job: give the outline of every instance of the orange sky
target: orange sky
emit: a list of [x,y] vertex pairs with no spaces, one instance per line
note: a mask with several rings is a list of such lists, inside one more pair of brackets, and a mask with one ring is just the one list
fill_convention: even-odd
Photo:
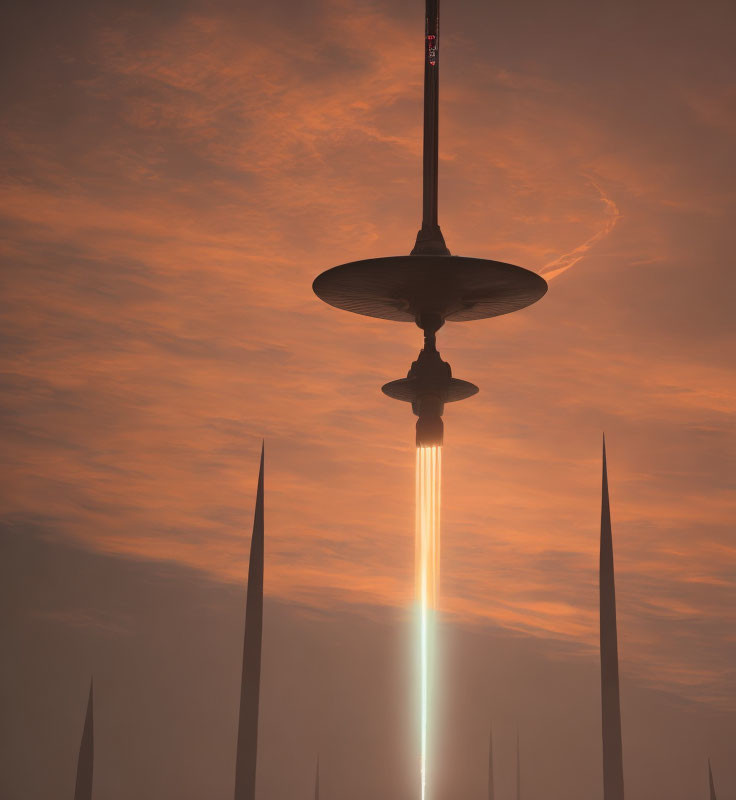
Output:
[[[242,582],[261,437],[267,448],[267,593],[325,609],[338,604],[406,606],[412,594],[413,416],[380,394],[381,383],[404,375],[421,344],[417,328],[339,313],[313,296],[310,281],[325,268],[349,260],[409,252],[418,227],[421,130],[421,32],[413,5],[327,1],[309,10],[285,0],[256,10],[193,2],[152,12],[127,6],[55,18],[10,55],[16,80],[7,83],[2,185],[5,480],[2,488],[6,522],[30,521],[92,549],[193,566],[221,580]],[[514,262],[548,276],[550,292],[539,304],[506,318],[445,326],[437,343],[456,376],[479,384],[480,395],[446,410],[442,593],[445,611],[471,622],[484,619],[588,653],[595,648],[601,433],[607,432],[623,672],[641,682],[730,709],[736,708],[736,548],[734,517],[733,135],[736,129],[732,10],[725,4],[621,4],[597,10],[575,3],[496,9],[470,1],[443,6],[439,217],[451,252]]]

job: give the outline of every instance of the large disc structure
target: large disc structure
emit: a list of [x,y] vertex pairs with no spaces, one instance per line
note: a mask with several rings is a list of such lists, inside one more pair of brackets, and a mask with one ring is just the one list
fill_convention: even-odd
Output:
[[437,315],[444,321],[469,321],[493,317],[519,310],[535,302],[545,294],[547,285],[543,278],[531,271],[505,262],[449,255],[430,255],[423,254],[386,257],[351,262],[326,270],[314,280],[313,289],[323,301],[335,307],[363,315],[396,321],[416,322],[426,315]]

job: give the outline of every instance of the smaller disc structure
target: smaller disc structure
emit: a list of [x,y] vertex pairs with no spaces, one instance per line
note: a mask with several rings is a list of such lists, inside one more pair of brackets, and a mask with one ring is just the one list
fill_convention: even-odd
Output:
[[[390,398],[406,402],[415,403],[420,395],[420,388],[417,380],[413,378],[406,378],[389,382],[382,386],[382,392]],[[478,393],[480,388],[470,382],[455,378],[451,378],[447,386],[442,393],[443,402],[454,402],[466,399]]]
[[547,291],[546,281],[534,272],[504,262],[449,255],[404,255],[351,262],[329,269],[314,279],[313,290],[323,301],[335,307],[363,315],[396,321],[414,322],[424,314],[437,314],[445,321],[467,321],[493,317],[519,310],[539,300]]

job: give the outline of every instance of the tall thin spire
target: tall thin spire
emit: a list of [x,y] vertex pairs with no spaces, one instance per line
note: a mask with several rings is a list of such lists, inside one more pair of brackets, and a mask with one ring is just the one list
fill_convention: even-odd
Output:
[[423,220],[412,254],[449,254],[438,223],[438,118],[439,96],[439,0],[426,0],[425,35],[424,111],[423,168]]
[[259,699],[263,613],[264,537],[264,447],[262,445],[250,554],[247,593],[239,720],[237,743],[234,799],[239,800],[255,800]]
[[76,777],[75,800],[91,800],[92,794],[94,751],[93,706],[93,683],[91,679],[86,714],[79,752]]
[[320,786],[320,773],[319,756],[317,759],[315,779],[315,783],[314,800],[319,800]]
[[521,777],[520,754],[520,745],[519,734],[517,730],[516,765],[516,800],[521,800]]
[[489,732],[489,744],[488,767],[488,800],[495,800],[495,790],[493,764],[493,747],[492,726]]
[[605,436],[603,442],[602,477],[602,491],[599,580],[600,588],[600,644],[602,723],[604,800],[624,800],[624,788],[617,635],[614,566],[605,441]]
[[709,788],[710,794],[710,800],[717,800],[714,783],[712,772],[710,759],[708,759]]

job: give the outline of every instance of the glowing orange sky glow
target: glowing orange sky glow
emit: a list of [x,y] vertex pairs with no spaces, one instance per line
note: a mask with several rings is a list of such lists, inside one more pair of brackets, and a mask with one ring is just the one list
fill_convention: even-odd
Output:
[[[2,497],[6,516],[92,550],[193,567],[219,581],[242,583],[261,438],[268,454],[266,594],[320,609],[343,606],[412,606],[412,420],[378,388],[405,373],[420,343],[417,328],[337,312],[313,296],[310,282],[323,269],[348,260],[409,252],[419,223],[422,61],[421,18],[409,6],[331,1],[291,20],[268,8],[219,10],[194,4],[159,19],[148,10],[90,17],[83,33],[52,52],[42,40],[18,53],[3,136],[3,314],[6,351],[2,411],[6,424]],[[445,412],[442,613],[471,625],[482,620],[586,654],[597,648],[596,594],[601,432],[607,434],[623,674],[632,679],[725,708],[736,708],[733,631],[736,625],[735,440],[733,176],[727,168],[736,121],[725,8],[662,28],[657,15],[640,5],[585,11],[612,15],[608,23],[577,22],[535,6],[535,26],[518,9],[450,3],[443,13],[443,80],[440,122],[440,221],[451,252],[519,263],[552,279],[543,301],[509,317],[442,327],[437,344],[457,375],[480,385],[479,395]],[[621,30],[631,37],[631,51],[621,52]]]

